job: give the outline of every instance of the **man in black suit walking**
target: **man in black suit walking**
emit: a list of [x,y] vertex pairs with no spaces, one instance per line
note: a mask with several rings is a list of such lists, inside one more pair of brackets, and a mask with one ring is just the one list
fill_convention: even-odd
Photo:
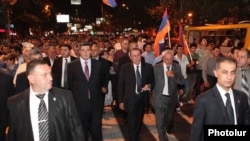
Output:
[[79,59],[68,64],[68,76],[69,88],[72,92],[78,111],[83,126],[84,132],[86,136],[86,141],[88,138],[89,131],[92,137],[92,141],[103,141],[102,132],[102,125],[103,103],[103,98],[102,93],[105,93],[107,90],[102,82],[103,77],[101,68],[102,70],[101,62],[94,59],[90,58],[91,52],[91,44],[87,43],[80,43],[79,46],[80,59]]
[[[191,129],[191,134],[190,141],[204,141],[204,125],[241,125],[248,124],[249,117],[246,115],[249,110],[248,100],[247,95],[240,91],[233,89],[232,86],[235,80],[236,74],[237,62],[235,58],[229,57],[221,57],[216,61],[216,65],[214,73],[217,78],[217,84],[197,97],[194,109],[193,117],[193,121]],[[232,112],[226,111],[227,107],[230,107]],[[228,106],[228,103],[230,103],[231,106]]]
[[67,65],[67,64],[76,59],[75,57],[71,56],[70,57],[71,46],[68,44],[62,44],[61,46],[60,44],[61,53],[61,57],[56,58],[54,61],[52,68],[53,82],[53,86],[62,88],[67,89],[68,89],[67,71],[66,69],[68,68]]
[[[100,47],[97,43],[93,43],[91,47],[91,55],[92,59],[95,59],[101,62],[102,67],[101,71],[103,80],[102,78],[101,82],[102,81],[101,83],[104,84],[102,89],[108,90],[109,77],[110,65],[109,61],[99,56],[100,52]],[[103,93],[102,92],[103,101],[103,105],[104,107],[105,95],[106,95],[108,91],[107,91]]]
[[150,94],[149,93],[151,89],[153,89],[154,85],[154,81],[153,68],[151,64],[141,62],[141,50],[137,48],[134,48],[129,51],[129,55],[131,60],[132,61],[122,66],[119,74],[118,91],[118,97],[119,105],[120,109],[127,111],[128,129],[129,137],[129,141],[138,141],[139,139],[139,135],[141,127],[143,122],[143,118],[145,109],[145,97]]
[[[54,87],[52,87],[52,81],[51,68],[45,61],[36,59],[28,63],[26,71],[28,79],[30,84],[30,88],[8,99],[8,106],[10,117],[9,129],[8,134],[8,141],[35,141],[44,139],[47,141],[85,141],[85,140],[81,124],[74,101],[72,95],[70,91]],[[43,96],[42,98],[38,96]]]
[[13,84],[11,75],[8,74],[0,69],[0,139],[1,141],[5,141],[6,139],[5,130],[7,126],[8,119],[7,106],[7,101],[8,97],[12,96],[14,93],[14,86]]

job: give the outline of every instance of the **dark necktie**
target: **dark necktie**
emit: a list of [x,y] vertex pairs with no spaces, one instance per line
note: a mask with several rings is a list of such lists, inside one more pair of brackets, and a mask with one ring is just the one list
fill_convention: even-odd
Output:
[[64,88],[68,89],[66,88],[68,88],[67,77],[67,71],[68,61],[69,60],[65,59],[64,73]]
[[248,95],[249,95],[249,88],[247,87],[249,87],[247,82],[246,71],[245,69],[242,69],[242,77],[241,81],[242,87],[242,91]]
[[141,91],[141,76],[139,70],[139,66],[135,66],[137,67],[136,70],[136,80],[137,88],[137,92],[140,93]]
[[234,122],[234,114],[232,105],[229,93],[226,93],[225,96],[227,97],[226,104],[226,110],[228,115],[229,123],[230,124],[232,124],[233,126]]
[[39,137],[40,141],[48,141],[49,139],[49,127],[48,118],[48,114],[45,103],[43,99],[45,95],[46,94],[37,94],[39,95],[35,95],[40,99],[40,102],[38,110],[38,119],[39,133]]
[[170,69],[170,66],[167,66],[167,71],[171,70]]
[[89,73],[88,62],[85,62],[85,71],[84,71],[86,79],[89,80]]
[[[85,68],[84,73],[87,80],[88,82],[89,80],[89,73],[88,62],[86,60],[85,64]],[[88,89],[88,97],[90,100],[90,91]]]

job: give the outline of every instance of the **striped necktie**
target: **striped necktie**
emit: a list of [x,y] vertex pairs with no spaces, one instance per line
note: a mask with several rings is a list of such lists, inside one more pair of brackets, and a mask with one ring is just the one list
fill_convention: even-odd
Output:
[[246,71],[245,69],[242,69],[242,80],[241,78],[242,91],[248,95],[249,95],[249,88],[247,87],[249,87],[247,82]]
[[45,103],[43,99],[45,95],[46,94],[37,94],[39,95],[35,95],[40,99],[40,102],[38,110],[38,119],[39,133],[39,137],[40,141],[49,141],[49,130],[48,115],[47,109]]

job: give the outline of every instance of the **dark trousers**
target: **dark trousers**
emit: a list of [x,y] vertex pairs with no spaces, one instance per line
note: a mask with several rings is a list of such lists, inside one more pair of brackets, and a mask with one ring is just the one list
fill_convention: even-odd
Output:
[[143,122],[143,118],[144,114],[145,106],[144,107],[145,100],[143,96],[138,95],[136,98],[136,108],[131,111],[127,111],[127,118],[128,124],[127,122],[129,137],[129,141],[139,141],[139,137],[141,129]]
[[1,123],[0,125],[0,141],[6,141],[5,128],[1,126]]
[[200,88],[203,83],[202,72],[202,70],[197,70],[196,84],[195,87],[195,95],[196,97],[202,92]]
[[82,112],[79,112],[80,119],[82,123],[83,128],[86,141],[88,140],[88,138],[89,132],[92,138],[92,141],[101,141],[103,140],[102,131],[102,117],[103,111],[101,110],[99,111]]
[[112,93],[113,101],[116,101],[116,104],[118,104],[118,98],[117,89],[118,81],[117,74],[110,74],[110,79],[112,87]]

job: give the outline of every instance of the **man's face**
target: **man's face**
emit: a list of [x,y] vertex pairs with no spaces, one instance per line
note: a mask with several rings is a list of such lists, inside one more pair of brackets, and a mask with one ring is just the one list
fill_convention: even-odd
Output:
[[222,87],[224,90],[228,91],[231,86],[233,85],[236,75],[236,64],[235,64],[231,62],[225,61],[226,62],[222,62],[219,67],[215,70],[214,71],[215,76],[217,77],[217,81],[218,85]]
[[121,44],[121,47],[126,50],[129,48],[129,41],[125,39],[124,39]]
[[137,65],[140,64],[141,60],[141,54],[139,50],[132,50],[130,53],[130,58],[134,65],[135,64]]
[[93,58],[97,58],[98,57],[100,52],[100,48],[96,45],[94,44],[91,48],[91,55]]
[[46,64],[42,65],[37,65],[32,72],[28,75],[28,79],[31,85],[35,92],[42,93],[46,92],[52,88],[52,79],[53,81],[51,73],[51,67],[50,67]]
[[62,46],[61,49],[61,54],[63,58],[68,58],[66,57],[70,56],[70,51],[68,47]]
[[196,47],[191,47],[190,50],[191,53],[195,53],[196,49]]
[[85,60],[88,60],[90,57],[91,53],[90,46],[81,46],[79,49],[79,53],[81,58]]
[[163,62],[168,66],[172,65],[173,59],[173,55],[169,53],[165,54],[162,58]]
[[247,52],[243,50],[241,50],[238,52],[237,59],[237,63],[238,67],[244,67],[248,66],[248,63]]
[[236,60],[238,56],[238,52],[241,50],[234,50],[233,56]]
[[177,47],[177,54],[183,54],[183,47]]
[[212,52],[215,57],[218,57],[220,54],[220,49],[216,48],[212,51]]
[[206,39],[202,39],[201,44],[201,45],[206,46],[207,44],[207,40]]

